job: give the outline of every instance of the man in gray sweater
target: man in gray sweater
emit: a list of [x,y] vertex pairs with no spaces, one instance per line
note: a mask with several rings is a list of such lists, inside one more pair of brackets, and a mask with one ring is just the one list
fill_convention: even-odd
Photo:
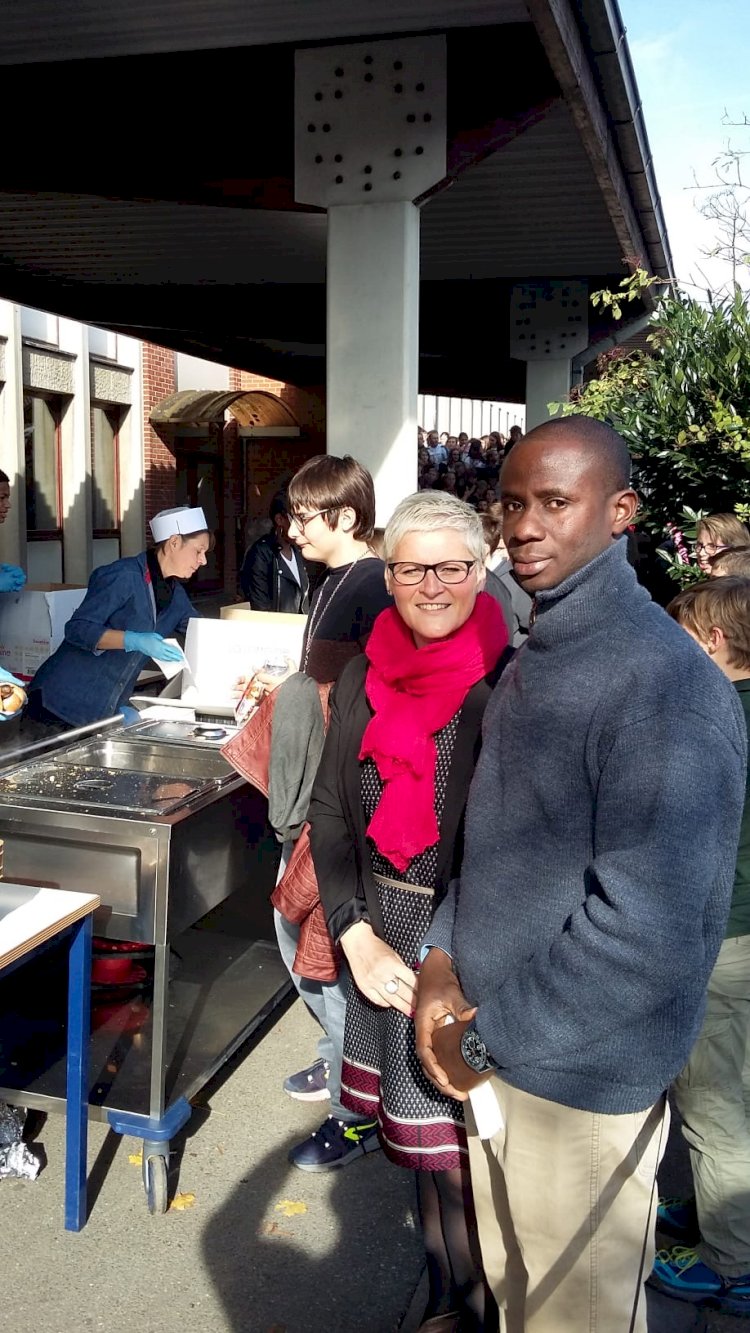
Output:
[[504,1314],[507,1333],[646,1333],[644,1286],[654,1255],[655,1175],[668,1132],[665,1090],[685,1063],[701,1021],[707,981],[719,948],[729,907],[745,785],[746,733],[735,690],[637,583],[621,537],[637,510],[624,443],[608,426],[575,416],[538,427],[515,446],[501,473],[504,536],[516,575],[535,600],[530,636],[505,672],[485,715],[483,747],[469,797],[461,878],[434,915],[419,983],[416,1043],[426,1072],[439,1087],[461,1097],[486,1082],[497,1098],[503,1126],[480,1142],[468,1104],[471,1170],[486,1274]]

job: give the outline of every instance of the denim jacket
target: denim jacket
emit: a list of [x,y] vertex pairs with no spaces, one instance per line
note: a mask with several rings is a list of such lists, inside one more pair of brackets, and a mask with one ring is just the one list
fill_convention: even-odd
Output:
[[37,671],[29,687],[31,693],[39,690],[44,708],[71,725],[82,725],[115,714],[120,706],[127,703],[139,674],[148,659],[143,654],[118,650],[96,651],[96,646],[104,630],[156,631],[164,637],[184,632],[189,619],[197,614],[182,586],[176,583],[171,601],[158,615],[147,567],[146,552],[134,557],[126,557],[97,569],[91,575],[86,596],[66,625],[63,643]]

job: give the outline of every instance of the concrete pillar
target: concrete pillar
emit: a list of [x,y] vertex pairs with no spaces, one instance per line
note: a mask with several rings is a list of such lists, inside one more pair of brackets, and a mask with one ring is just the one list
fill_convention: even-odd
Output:
[[417,421],[419,297],[419,212],[411,202],[403,202],[331,208],[328,221],[327,295],[327,449],[335,455],[351,454],[372,472],[376,488],[378,523],[384,525],[400,498],[417,488]]
[[568,279],[545,279],[534,282],[519,284],[513,289],[510,306],[510,356],[526,362],[526,431],[549,419],[548,403],[565,401],[570,390],[572,359],[588,345],[588,291],[584,283]]
[[417,446],[419,254],[419,213],[413,201],[425,196],[446,175],[446,44],[444,36],[400,38],[301,50],[295,56],[295,198],[328,209],[327,332],[327,451],[355,456],[374,474],[379,525],[387,521],[396,503],[417,485]]
[[528,361],[526,372],[526,432],[549,419],[548,403],[553,402],[558,403],[566,399],[571,387],[571,358],[557,358],[541,361]]

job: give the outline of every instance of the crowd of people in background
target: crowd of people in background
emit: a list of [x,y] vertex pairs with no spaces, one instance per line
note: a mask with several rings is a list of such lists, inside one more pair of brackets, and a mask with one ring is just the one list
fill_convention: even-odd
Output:
[[418,485],[420,490],[436,490],[455,495],[480,513],[488,512],[499,499],[498,485],[500,469],[504,460],[523,434],[520,426],[513,425],[507,438],[496,430],[479,438],[470,436],[465,432],[455,435],[419,428],[418,437]]

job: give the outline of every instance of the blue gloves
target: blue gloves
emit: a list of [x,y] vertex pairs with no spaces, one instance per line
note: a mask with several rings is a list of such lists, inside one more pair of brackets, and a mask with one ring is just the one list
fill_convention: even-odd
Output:
[[124,631],[124,648],[126,652],[138,652],[157,661],[182,661],[183,654],[179,647],[168,644],[161,635],[155,632]]
[[0,564],[0,593],[6,593],[18,591],[22,588],[26,581],[26,575],[21,568],[13,565],[5,564]]
[[0,684],[6,683],[16,685],[24,689],[25,689],[24,682],[14,676],[6,670],[0,667]]

